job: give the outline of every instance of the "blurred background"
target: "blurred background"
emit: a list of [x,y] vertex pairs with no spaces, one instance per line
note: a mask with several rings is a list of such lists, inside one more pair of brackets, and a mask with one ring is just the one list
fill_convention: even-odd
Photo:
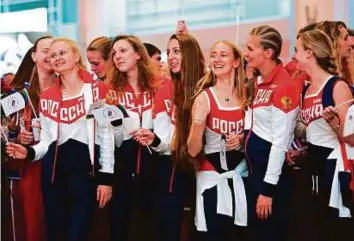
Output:
[[[236,41],[236,31],[237,8],[240,8],[239,44],[241,49],[250,29],[255,26],[265,24],[271,25],[279,30],[284,40],[283,50],[281,57],[286,62],[290,59],[297,30],[302,27],[312,22],[327,20],[340,20],[345,22],[350,28],[354,28],[354,0],[199,0],[0,0],[0,76],[6,73],[15,72],[23,56],[37,38],[44,35],[63,36],[77,40],[83,52],[92,39],[99,36],[106,36],[113,37],[121,33],[137,34],[143,41],[154,44],[164,52],[170,35],[174,32],[177,21],[181,19],[185,20],[190,31],[198,40],[205,54],[214,41],[225,39]],[[163,52],[162,59],[167,58]]]

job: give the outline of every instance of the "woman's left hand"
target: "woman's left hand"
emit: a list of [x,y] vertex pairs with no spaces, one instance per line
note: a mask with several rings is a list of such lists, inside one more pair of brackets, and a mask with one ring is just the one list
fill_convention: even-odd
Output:
[[112,195],[112,188],[111,186],[103,185],[99,185],[97,189],[97,200],[99,204],[99,208],[103,208],[108,202],[111,199]]

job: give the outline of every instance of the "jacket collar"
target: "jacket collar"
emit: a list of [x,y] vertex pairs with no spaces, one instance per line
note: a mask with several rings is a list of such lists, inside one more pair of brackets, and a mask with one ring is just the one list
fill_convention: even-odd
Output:
[[[85,84],[86,83],[94,83],[95,81],[89,72],[85,70],[80,68],[78,72],[79,76]],[[60,76],[58,76],[55,81],[55,90],[52,94],[52,98],[55,99],[59,100],[63,98],[62,97],[60,86],[60,82],[61,82]]]
[[268,84],[272,82],[275,76],[278,72],[279,70],[283,69],[283,65],[284,64],[280,63],[276,65],[273,69],[268,75],[267,77],[263,79],[262,83],[259,84]]

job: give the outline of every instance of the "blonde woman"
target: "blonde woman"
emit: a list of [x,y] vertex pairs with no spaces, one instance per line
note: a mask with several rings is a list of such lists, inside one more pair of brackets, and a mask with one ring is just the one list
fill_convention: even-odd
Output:
[[[242,149],[244,126],[244,111],[243,107],[244,97],[244,75],[241,51],[229,41],[218,41],[212,46],[210,54],[210,65],[211,69],[199,82],[197,86],[196,95],[192,110],[192,121],[187,144],[188,153],[198,161],[195,165],[199,167],[197,174],[196,226],[198,231],[205,232],[206,240],[214,241],[219,240],[237,240],[241,238],[240,233],[233,238],[236,226],[247,226],[247,205],[244,184],[241,176],[247,169]],[[226,196],[230,198],[222,199]]]
[[42,183],[48,240],[87,240],[91,219],[97,200],[101,208],[111,199],[111,187],[113,179],[113,165],[114,161],[113,148],[108,126],[98,125],[94,119],[87,119],[86,114],[90,104],[101,99],[105,99],[106,94],[103,83],[95,82],[90,74],[84,70],[84,66],[77,45],[73,40],[58,38],[53,41],[50,48],[51,64],[54,71],[60,75],[54,85],[49,88],[41,94],[40,102],[41,136],[39,143],[26,148],[18,144],[11,144],[7,145],[7,151],[10,156],[17,159],[25,159],[32,161],[42,159]]
[[[337,75],[339,69],[336,60],[335,51],[332,45],[331,41],[325,33],[319,30],[312,30],[298,35],[295,47],[295,58],[299,70],[306,72],[310,77],[311,83],[308,88],[304,90],[303,102],[300,114],[302,120],[306,126],[306,137],[308,144],[308,152],[312,165],[311,164],[314,185],[313,186],[313,191],[315,203],[313,207],[315,215],[316,224],[318,231],[314,236],[320,240],[352,240],[353,236],[353,218],[348,218],[350,215],[350,207],[337,206],[333,204],[337,197],[331,192],[332,186],[338,184],[339,175],[336,170],[336,166],[342,161],[342,155],[335,155],[333,151],[339,147],[340,142],[345,142],[346,140],[343,136],[343,129],[345,117],[350,104],[344,104],[337,107],[335,111],[336,115],[332,115],[331,111],[333,107],[349,100],[353,98],[350,86],[344,79],[340,79]],[[328,109],[324,110],[327,106],[333,106]]]
[[107,37],[99,37],[92,40],[92,41],[87,48],[87,58],[90,64],[91,69],[95,74],[97,76],[98,80],[104,81],[105,80],[108,69],[107,65],[109,57],[109,55],[111,47],[111,40]]
[[282,40],[281,36],[277,30],[269,26],[264,25],[252,29],[247,40],[244,55],[248,67],[258,69],[260,74],[255,83],[255,92],[250,94],[248,112],[250,119],[250,129],[245,140],[245,153],[249,164],[248,193],[249,221],[251,232],[257,240],[267,240],[271,241],[280,240],[284,240],[285,234],[285,224],[287,220],[286,212],[289,186],[289,179],[286,174],[282,172],[286,152],[290,146],[293,139],[293,133],[299,108],[300,96],[300,92],[296,87],[290,76],[284,68],[279,58],[282,46]]

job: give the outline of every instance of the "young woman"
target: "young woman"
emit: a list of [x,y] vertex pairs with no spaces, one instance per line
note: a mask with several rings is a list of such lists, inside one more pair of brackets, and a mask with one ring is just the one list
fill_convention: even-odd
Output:
[[[30,98],[36,113],[33,113],[33,109],[27,100],[27,105],[21,117],[19,113],[15,114],[8,127],[10,131],[9,138],[16,142],[26,146],[35,144],[38,140],[35,141],[32,129],[32,119],[39,115],[39,95],[53,84],[55,79],[54,71],[50,62],[49,48],[53,41],[52,37],[46,36],[37,40],[25,56],[17,72],[12,84],[16,90],[21,91],[25,88],[24,82],[29,81],[30,85],[28,90]],[[23,234],[23,239],[28,241],[45,240],[45,234],[44,215],[41,185],[41,162],[25,162],[22,160],[10,160],[6,165],[5,169],[10,168],[4,172],[7,173],[14,172],[18,173],[19,180],[13,179],[11,182],[13,196],[21,198],[17,201],[13,200],[20,205],[12,207],[17,210],[12,210],[15,214],[13,224],[22,223],[23,228],[19,227],[21,225],[15,225],[14,236],[20,239]],[[21,217],[21,220],[16,220],[16,217]],[[20,123],[24,123],[21,129]],[[18,191],[19,195],[14,194]]]
[[286,211],[288,188],[288,181],[286,175],[282,173],[283,164],[285,159],[285,154],[291,143],[297,115],[299,107],[300,94],[287,72],[283,67],[279,59],[282,45],[282,39],[278,31],[271,27],[264,25],[251,30],[246,43],[246,48],[244,52],[245,59],[249,67],[259,69],[260,75],[256,80],[256,86],[255,91],[251,97],[252,101],[249,107],[250,115],[251,127],[245,140],[245,152],[249,167],[248,188],[248,196],[249,218],[250,230],[257,240],[284,240],[284,225],[286,221]]
[[350,83],[351,77],[347,61],[349,57],[351,52],[350,47],[348,30],[346,24],[340,21],[324,21],[317,24],[316,28],[326,33],[329,37],[331,41],[334,48],[336,61],[339,69],[339,73]]
[[188,153],[193,157],[199,159],[197,178],[197,192],[196,223],[197,229],[206,233],[206,240],[214,241],[219,240],[238,240],[234,233],[234,225],[247,226],[247,206],[245,190],[241,175],[247,168],[241,146],[243,142],[244,118],[243,104],[244,100],[244,75],[241,51],[229,41],[218,41],[211,47],[210,62],[211,71],[200,80],[196,92],[196,96],[193,106],[191,128],[187,143]]
[[107,67],[111,45],[111,40],[107,37],[98,37],[91,42],[87,48],[87,57],[91,67],[91,71],[93,71],[99,80],[104,81],[106,77]]
[[144,47],[145,47],[151,59],[152,64],[153,63],[157,70],[160,70],[162,68],[161,55],[161,50],[152,44],[148,43],[144,43]]
[[149,148],[140,144],[132,138],[132,131],[141,127],[148,129],[153,129],[152,107],[155,93],[160,81],[158,76],[152,70],[149,56],[144,46],[138,37],[130,35],[119,35],[113,41],[111,53],[111,61],[113,65],[106,80],[109,90],[107,96],[107,101],[109,104],[122,105],[126,110],[129,117],[128,122],[123,125],[121,120],[113,122],[113,129],[116,147],[117,147],[115,155],[118,159],[115,169],[116,182],[113,200],[113,209],[112,240],[147,240],[152,239],[156,240],[156,226],[154,220],[156,213],[155,201],[156,191],[155,177],[156,167],[153,153],[149,153]]
[[352,240],[353,236],[353,219],[347,218],[340,219],[339,217],[348,217],[348,208],[341,205],[337,206],[332,203],[337,203],[337,197],[333,196],[333,186],[338,184],[338,174],[336,168],[342,161],[343,152],[338,151],[336,157],[333,151],[335,149],[340,149],[339,144],[339,140],[346,141],[343,137],[343,129],[345,117],[347,111],[350,103],[337,106],[334,117],[329,111],[322,112],[326,107],[338,105],[353,98],[350,87],[345,80],[339,79],[337,75],[338,68],[331,41],[326,34],[318,30],[312,30],[298,35],[295,47],[295,59],[300,70],[304,71],[310,76],[311,84],[304,92],[303,103],[301,110],[301,118],[306,126],[306,137],[308,144],[309,159],[312,163],[312,173],[315,177],[313,181],[314,185],[315,203],[314,207],[318,229],[315,238],[322,240]]
[[95,82],[90,74],[85,71],[77,45],[74,41],[63,38],[58,38],[53,41],[50,48],[51,63],[54,71],[60,75],[54,84],[41,94],[40,102],[41,136],[39,143],[26,148],[22,145],[10,143],[7,147],[7,152],[12,158],[34,161],[42,159],[42,183],[48,240],[87,240],[88,231],[90,226],[91,216],[98,200],[100,208],[104,206],[111,196],[111,188],[113,177],[113,142],[109,130],[109,126],[98,125],[93,118],[86,119],[87,112],[92,103],[105,98],[106,94],[103,83]]
[[348,64],[349,70],[351,74],[351,82],[354,89],[354,29],[350,29],[349,31],[348,29],[349,37],[349,44],[351,51],[350,57],[348,59]]
[[158,221],[159,237],[161,241],[177,241],[181,239],[181,233],[182,217],[186,194],[186,185],[187,177],[181,167],[175,165],[171,155],[171,141],[174,135],[179,135],[175,132],[178,121],[177,112],[179,111],[183,113],[183,120],[188,120],[190,113],[182,109],[184,103],[191,100],[198,80],[204,75],[205,67],[204,58],[200,47],[196,39],[192,36],[188,34],[173,34],[168,43],[167,53],[172,79],[165,80],[163,86],[159,89],[155,95],[153,112],[154,131],[142,128],[133,133],[133,138],[137,139],[140,143],[149,145],[155,151],[160,154],[158,157],[158,194],[159,200]]

